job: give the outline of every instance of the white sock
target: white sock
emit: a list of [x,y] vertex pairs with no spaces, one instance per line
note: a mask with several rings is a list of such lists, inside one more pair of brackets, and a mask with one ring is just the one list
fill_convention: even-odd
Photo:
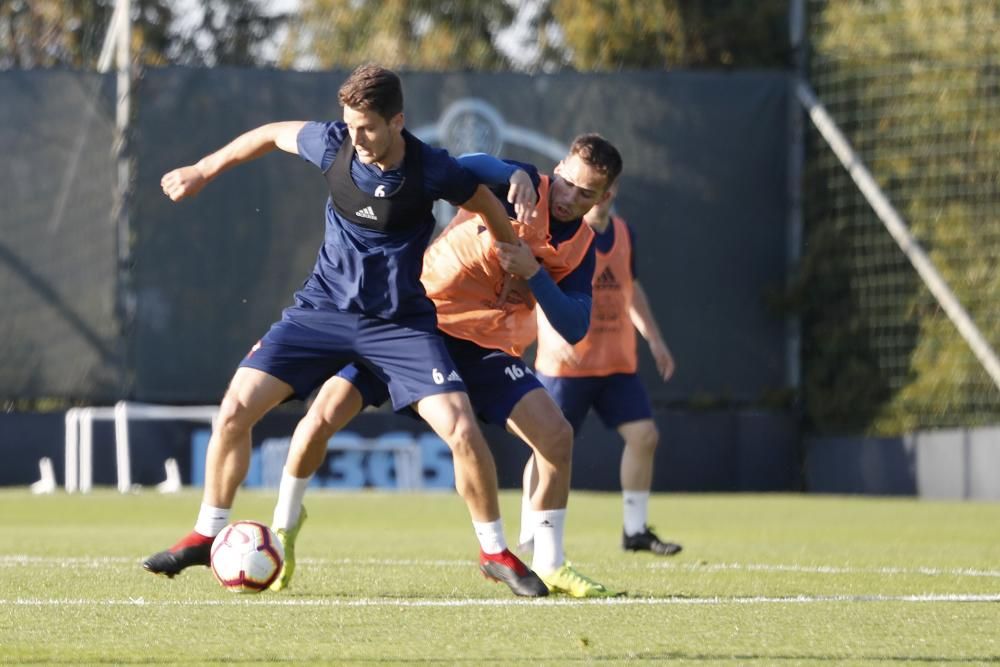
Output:
[[623,490],[624,528],[626,535],[634,535],[645,532],[648,514],[648,503],[651,492],[645,491],[635,491]]
[[278,498],[274,510],[272,525],[272,529],[276,530],[281,529],[288,530],[294,527],[299,518],[304,497],[312,477],[300,478],[293,476],[284,468],[279,486]]
[[231,511],[229,508],[218,508],[202,503],[194,529],[194,531],[204,536],[211,537],[216,537],[229,522],[229,518]]
[[519,540],[519,545],[524,545],[531,542],[534,534],[533,517],[533,512],[530,499],[527,494],[522,494],[521,505],[521,514]]
[[489,522],[480,522],[472,521],[475,532],[483,552],[487,554],[497,554],[502,552],[507,549],[507,545],[503,531],[502,518],[495,521]]
[[562,509],[537,511],[533,513],[534,539],[534,546],[532,568],[536,573],[543,576],[551,573],[563,565],[565,558],[563,541],[566,509]]

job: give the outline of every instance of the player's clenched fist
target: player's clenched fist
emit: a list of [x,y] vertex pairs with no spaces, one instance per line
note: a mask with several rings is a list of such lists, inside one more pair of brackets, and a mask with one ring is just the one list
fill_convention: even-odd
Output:
[[161,178],[161,187],[163,191],[173,202],[196,195],[204,186],[208,182],[205,176],[197,166],[191,165],[172,170]]
[[533,255],[531,249],[522,239],[515,244],[496,242],[496,252],[500,265],[505,271],[525,279],[530,278],[542,268]]

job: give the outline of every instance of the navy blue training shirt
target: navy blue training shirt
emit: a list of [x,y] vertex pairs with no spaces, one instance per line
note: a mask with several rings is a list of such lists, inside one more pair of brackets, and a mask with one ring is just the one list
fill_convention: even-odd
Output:
[[[328,197],[325,215],[325,237],[312,273],[294,297],[300,308],[354,312],[385,319],[416,316],[433,324],[436,320],[434,308],[419,280],[422,269],[423,255],[435,227],[433,215],[429,214],[422,223],[401,231],[379,231],[363,227],[339,215]],[[423,189],[430,200],[444,199],[455,205],[460,205],[472,197],[479,182],[443,150],[422,144]],[[297,142],[299,155],[325,172],[330,168],[347,134],[347,124],[336,122],[309,122],[299,132]],[[401,186],[404,173],[403,166],[384,172],[379,167],[362,163],[354,156],[351,162],[351,177],[358,188],[373,196],[380,185],[380,192],[393,193]]]

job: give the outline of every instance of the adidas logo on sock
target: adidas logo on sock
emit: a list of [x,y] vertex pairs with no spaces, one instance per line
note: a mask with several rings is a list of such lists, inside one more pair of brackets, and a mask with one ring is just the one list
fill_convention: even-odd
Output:
[[461,378],[457,371],[453,369],[447,377],[447,381],[461,381]]
[[372,207],[371,206],[367,206],[362,209],[358,210],[355,214],[360,217],[368,219],[377,221],[378,219]]

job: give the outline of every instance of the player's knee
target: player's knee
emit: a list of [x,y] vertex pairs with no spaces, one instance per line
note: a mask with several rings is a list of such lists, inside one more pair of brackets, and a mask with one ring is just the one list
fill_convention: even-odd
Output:
[[572,426],[567,419],[560,414],[557,418],[549,419],[548,424],[550,431],[549,435],[552,440],[558,442],[562,445],[571,448],[574,438],[574,431]]
[[440,434],[451,450],[454,458],[473,458],[481,455],[483,440],[481,433],[473,420],[460,415],[443,427],[444,433]]
[[574,439],[574,432],[569,422],[564,417],[557,419],[552,419],[547,423],[541,436],[534,445],[535,450],[541,458],[554,467],[561,468],[570,465],[572,458],[572,451]]
[[660,434],[654,422],[652,420],[635,429],[630,435],[629,444],[642,451],[649,452],[655,451],[658,446]]
[[309,411],[303,419],[301,425],[304,430],[303,436],[310,442],[320,441],[326,442],[337,432],[339,420],[331,420],[326,415]]
[[215,423],[215,429],[225,436],[237,437],[249,433],[254,423],[254,418],[250,410],[245,404],[237,399],[227,396],[222,402]]

